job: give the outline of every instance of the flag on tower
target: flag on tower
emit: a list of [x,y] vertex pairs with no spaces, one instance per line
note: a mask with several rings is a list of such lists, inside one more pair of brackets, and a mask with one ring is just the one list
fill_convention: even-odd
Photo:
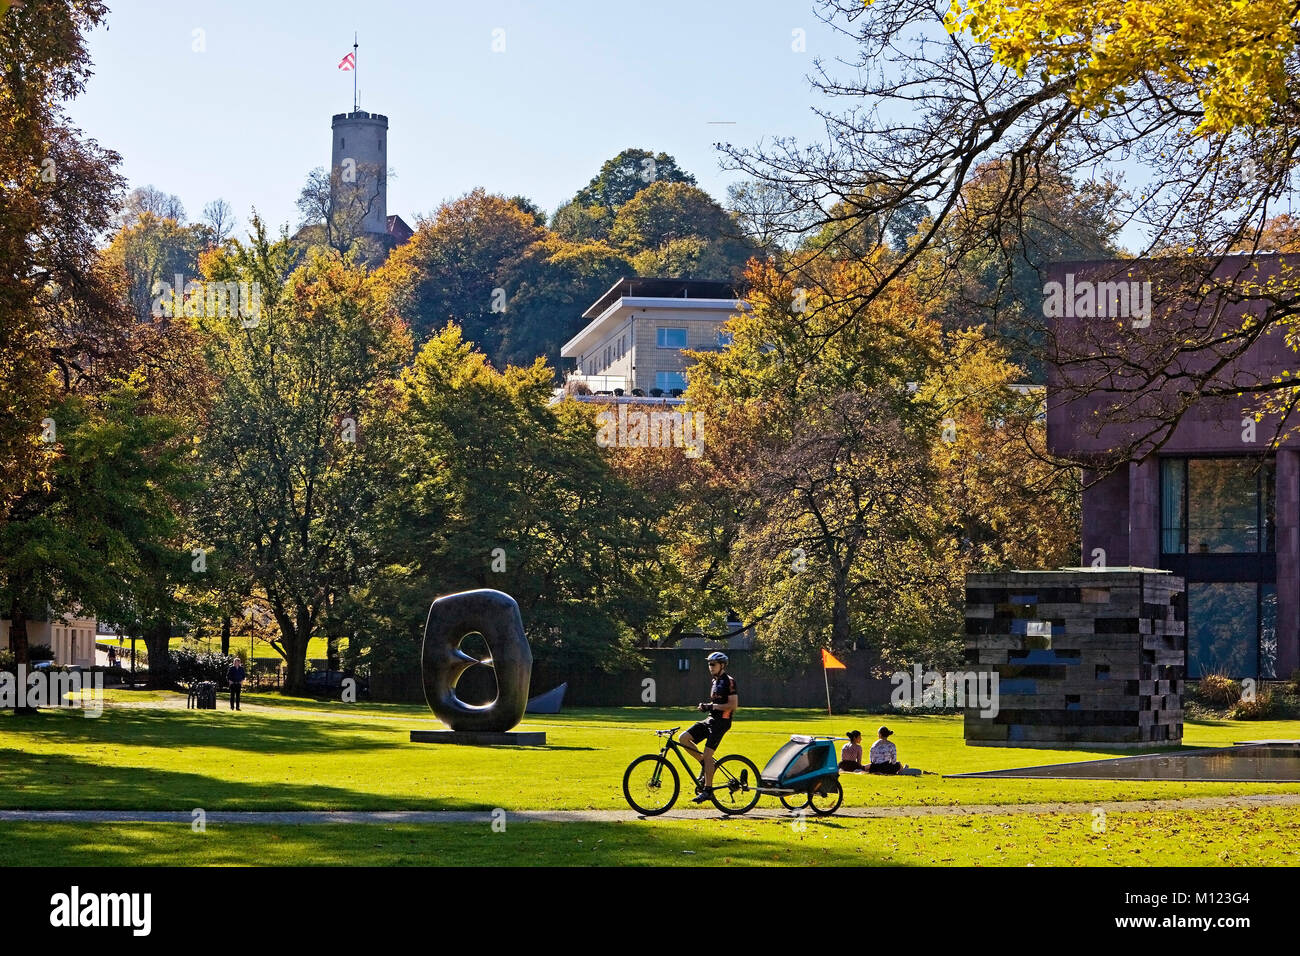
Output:
[[345,71],[350,71],[354,69],[356,64],[355,53],[349,53],[342,59],[338,65],[338,69]]

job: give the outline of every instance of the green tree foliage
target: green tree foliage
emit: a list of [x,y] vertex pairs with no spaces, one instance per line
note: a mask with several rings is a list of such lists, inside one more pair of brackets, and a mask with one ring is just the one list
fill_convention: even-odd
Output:
[[680,168],[674,158],[663,152],[657,154],[638,148],[628,148],[604,163],[598,173],[587,186],[577,192],[573,200],[579,207],[600,206],[616,213],[643,189],[654,183],[679,183],[695,185],[695,177]]
[[[381,518],[391,541],[383,577],[370,585],[370,615],[379,623],[368,629],[376,660],[409,664],[418,659],[419,638],[429,601],[441,593],[486,586],[507,592],[518,601],[538,666],[558,670],[621,666],[636,659],[630,645],[652,611],[653,592],[642,580],[642,569],[653,556],[656,539],[643,502],[626,483],[615,477],[596,442],[591,408],[571,401],[550,405],[553,373],[542,361],[499,372],[450,325],[428,341],[401,382],[400,415],[403,425],[403,480]],[[384,630],[400,616],[397,631]],[[399,616],[385,608],[404,608]]]
[[739,274],[748,258],[757,251],[755,246],[741,235],[740,226],[726,210],[699,188],[685,183],[658,181],[644,188],[619,209],[610,231],[610,242],[633,258],[639,274],[670,276],[674,278],[726,278]]
[[495,357],[503,339],[508,320],[504,298],[508,267],[546,234],[530,214],[513,201],[478,189],[458,199],[442,205],[431,219],[422,219],[412,240],[396,250],[376,275],[377,285],[386,304],[407,319],[415,335],[421,340],[450,321],[464,328],[466,335]]
[[10,621],[17,660],[25,661],[27,620],[82,611],[130,626],[171,613],[190,561],[182,539],[184,525],[177,513],[177,503],[193,492],[189,443],[175,420],[151,413],[141,377],[115,383],[95,398],[69,394],[49,414],[47,482],[17,498],[0,528],[0,606]]
[[583,313],[598,297],[620,279],[634,271],[632,263],[622,254],[602,243],[573,243],[551,236],[533,244],[504,270],[503,330],[501,342],[493,358],[495,365],[529,365],[540,356],[554,369],[560,366],[559,347],[584,327]]
[[281,630],[277,650],[287,659],[287,691],[302,690],[308,641],[327,620],[332,606],[374,570],[376,510],[395,474],[391,459],[393,442],[385,427],[396,375],[409,356],[410,342],[403,324],[378,302],[364,274],[335,259],[314,256],[296,270],[297,255],[286,238],[271,244],[256,220],[251,247],[236,247],[208,263],[209,279],[258,282],[262,291],[261,314],[254,325],[237,315],[205,318],[202,326],[210,338],[209,359],[220,385],[202,436],[202,462],[209,489],[202,510],[207,539],[229,573],[244,583],[244,594],[261,593]]

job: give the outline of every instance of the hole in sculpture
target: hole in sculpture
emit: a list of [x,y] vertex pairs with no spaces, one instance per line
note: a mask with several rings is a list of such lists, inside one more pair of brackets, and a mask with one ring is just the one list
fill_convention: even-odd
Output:
[[497,700],[499,693],[495,669],[492,663],[490,649],[483,635],[477,632],[471,632],[463,637],[457,647],[460,651],[478,660],[481,664],[470,666],[461,676],[455,686],[456,696],[466,704],[477,706],[491,704]]

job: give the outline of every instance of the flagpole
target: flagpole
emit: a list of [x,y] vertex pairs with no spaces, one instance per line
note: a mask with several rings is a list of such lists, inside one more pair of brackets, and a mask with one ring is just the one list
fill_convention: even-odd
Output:
[[829,691],[828,672],[825,664],[825,660],[823,657],[823,672],[826,685],[826,689],[828,708],[828,716],[832,716],[831,705],[831,701]]
[[358,49],[359,45],[357,41],[357,35],[354,31],[354,60],[353,64],[354,82],[354,113],[358,111],[357,84],[358,60]]

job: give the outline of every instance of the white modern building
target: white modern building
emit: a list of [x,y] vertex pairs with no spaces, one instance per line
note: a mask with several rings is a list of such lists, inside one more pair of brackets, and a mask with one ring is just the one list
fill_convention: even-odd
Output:
[[623,278],[582,314],[588,324],[561,348],[561,357],[576,359],[576,368],[567,379],[584,383],[596,394],[639,396],[672,396],[686,390],[686,368],[690,363],[683,350],[708,351],[724,348],[729,340],[720,327],[732,315],[746,307],[734,284],[718,281],[647,278]]

